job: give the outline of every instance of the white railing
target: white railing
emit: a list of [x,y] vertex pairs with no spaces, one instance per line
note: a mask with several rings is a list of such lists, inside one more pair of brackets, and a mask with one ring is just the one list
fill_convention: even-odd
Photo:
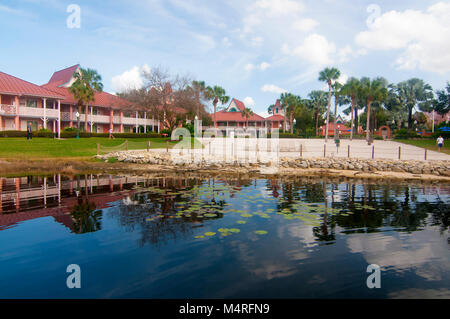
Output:
[[89,115],[88,117],[88,121],[90,122],[97,123],[110,123],[110,116],[104,115]]
[[12,105],[0,104],[0,115],[16,115],[16,109],[14,105]]
[[[22,107],[19,107],[19,116],[28,117],[39,118],[43,118],[44,116],[44,109],[42,108]],[[45,114],[47,119],[48,118],[58,118],[58,110],[52,109],[47,108]]]

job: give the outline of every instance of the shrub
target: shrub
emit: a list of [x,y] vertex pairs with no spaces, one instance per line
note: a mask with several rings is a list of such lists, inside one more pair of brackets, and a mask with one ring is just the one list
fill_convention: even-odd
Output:
[[418,138],[422,138],[422,136],[413,131],[411,131],[405,128],[403,128],[401,129],[396,131],[394,135],[394,139],[403,139]]
[[0,137],[26,137],[27,133],[26,131],[0,131]]

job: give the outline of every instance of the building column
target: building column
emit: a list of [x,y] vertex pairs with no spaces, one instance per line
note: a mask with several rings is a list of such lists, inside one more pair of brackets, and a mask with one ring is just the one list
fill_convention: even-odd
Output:
[[123,133],[124,132],[123,119],[123,111],[120,111],[120,133]]
[[144,133],[147,133],[147,114],[148,113],[144,112],[144,121],[145,119],[144,124]]
[[[61,138],[61,134],[60,136],[61,130],[61,102],[62,101],[58,100],[58,138]],[[72,122],[71,123],[72,125]]]
[[111,129],[113,133],[114,131],[113,120],[113,116],[114,112],[111,108],[110,113],[110,131]]
[[14,121],[16,130],[20,130],[21,129],[20,124],[19,107],[19,97],[17,96],[16,95],[14,101],[15,105],[16,115]]
[[91,106],[90,109],[90,130],[92,133],[93,129],[93,117],[92,119],[93,113],[93,106]]
[[136,132],[135,132],[137,135],[138,131],[138,111],[136,111]]
[[[0,131],[4,130],[3,129],[3,119],[1,115],[0,116]],[[0,108],[2,103],[2,97],[0,93]],[[0,208],[1,210],[1,205]],[[1,193],[1,189],[0,191]]]
[[69,107],[69,116],[70,122],[69,127],[72,128],[73,128],[73,108],[71,104]]
[[47,118],[46,113],[47,99],[45,98],[43,98],[43,128],[46,129],[47,129]]

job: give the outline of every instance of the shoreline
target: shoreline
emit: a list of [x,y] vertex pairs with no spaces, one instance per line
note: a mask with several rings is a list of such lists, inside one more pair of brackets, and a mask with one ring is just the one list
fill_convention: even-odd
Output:
[[329,168],[317,168],[283,167],[282,165],[275,170],[248,165],[235,166],[211,167],[207,166],[194,168],[185,166],[130,163],[117,162],[113,163],[89,160],[51,159],[40,160],[0,160],[0,176],[7,177],[59,174],[70,176],[82,174],[109,174],[118,175],[122,174],[143,176],[144,175],[151,175],[163,177],[171,174],[175,176],[186,175],[204,177],[235,177],[270,178],[323,177],[381,181],[413,181],[450,184],[450,177],[427,174],[417,174],[405,172],[379,171],[367,171]]

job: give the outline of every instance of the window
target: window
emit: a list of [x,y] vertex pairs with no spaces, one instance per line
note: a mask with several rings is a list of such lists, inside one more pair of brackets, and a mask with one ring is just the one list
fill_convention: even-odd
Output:
[[26,106],[28,107],[37,108],[37,101],[35,100],[27,100],[26,102]]
[[276,114],[278,114],[279,110],[280,109],[276,108]]

